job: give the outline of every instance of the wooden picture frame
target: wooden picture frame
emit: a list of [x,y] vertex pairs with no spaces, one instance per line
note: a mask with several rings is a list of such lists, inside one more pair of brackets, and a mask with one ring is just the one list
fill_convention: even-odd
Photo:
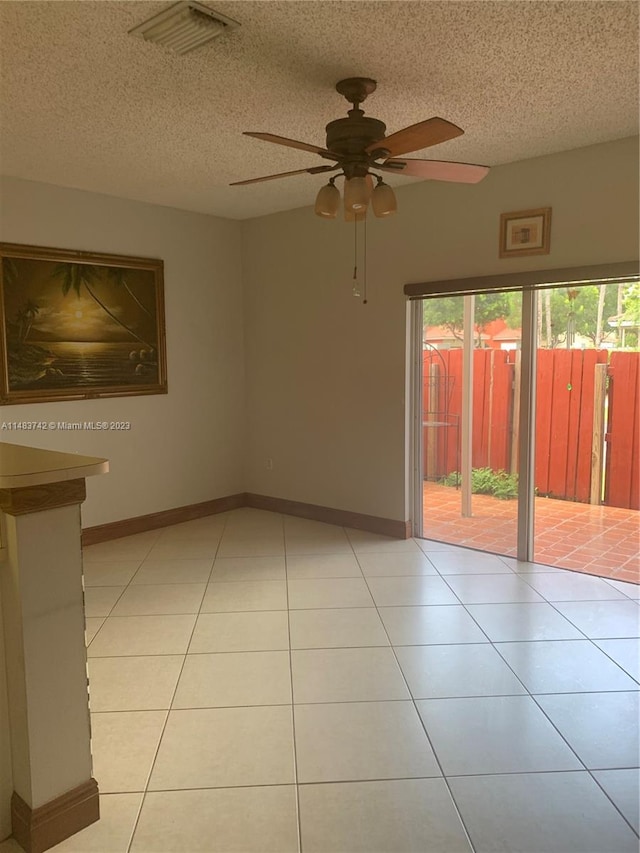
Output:
[[167,393],[165,327],[162,260],[85,252],[15,244],[0,243],[0,404],[15,404]]
[[550,254],[551,207],[534,209],[500,214],[500,229],[499,258],[505,258],[544,254]]

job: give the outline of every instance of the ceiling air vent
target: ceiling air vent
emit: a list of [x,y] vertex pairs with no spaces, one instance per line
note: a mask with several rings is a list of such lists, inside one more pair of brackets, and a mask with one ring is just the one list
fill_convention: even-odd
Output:
[[241,26],[238,22],[220,14],[197,2],[187,0],[187,2],[177,2],[167,9],[133,28],[128,33],[156,43],[178,54],[185,54],[199,47],[228,30]]

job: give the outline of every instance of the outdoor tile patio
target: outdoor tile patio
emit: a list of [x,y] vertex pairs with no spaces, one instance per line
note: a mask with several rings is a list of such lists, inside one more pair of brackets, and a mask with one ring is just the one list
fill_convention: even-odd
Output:
[[[535,498],[535,562],[640,584],[640,513],[634,510],[592,505],[547,498]],[[516,553],[517,500],[499,500],[486,495],[472,495],[472,518],[463,518],[460,513],[461,492],[452,487],[425,481],[423,491],[424,537],[431,539],[514,557]]]

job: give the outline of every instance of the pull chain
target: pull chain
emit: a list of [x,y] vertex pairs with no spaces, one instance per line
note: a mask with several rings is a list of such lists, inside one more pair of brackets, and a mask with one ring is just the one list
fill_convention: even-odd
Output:
[[364,231],[363,252],[363,279],[361,288],[358,282],[358,223],[357,214],[354,220],[354,259],[353,282],[352,293],[354,297],[358,297],[363,296],[363,304],[367,304],[367,220],[365,214],[363,227]]
[[353,280],[352,293],[354,297],[360,297],[360,291],[357,280],[358,269],[357,264],[358,258],[357,253],[358,249],[357,232],[357,217],[354,216],[354,263]]
[[364,259],[363,264],[364,268],[363,285],[363,304],[367,304],[367,236],[367,218],[365,213],[364,224]]

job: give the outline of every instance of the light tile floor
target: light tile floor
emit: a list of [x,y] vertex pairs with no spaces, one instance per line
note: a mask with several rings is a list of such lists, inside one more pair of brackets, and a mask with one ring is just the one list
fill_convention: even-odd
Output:
[[[640,606],[636,586],[420,540],[399,541],[286,516],[244,509],[84,549],[94,770],[101,792],[102,821],[54,848],[57,853],[255,853],[405,853],[638,853],[638,718]],[[2,853],[17,849],[13,842],[4,843]]]

